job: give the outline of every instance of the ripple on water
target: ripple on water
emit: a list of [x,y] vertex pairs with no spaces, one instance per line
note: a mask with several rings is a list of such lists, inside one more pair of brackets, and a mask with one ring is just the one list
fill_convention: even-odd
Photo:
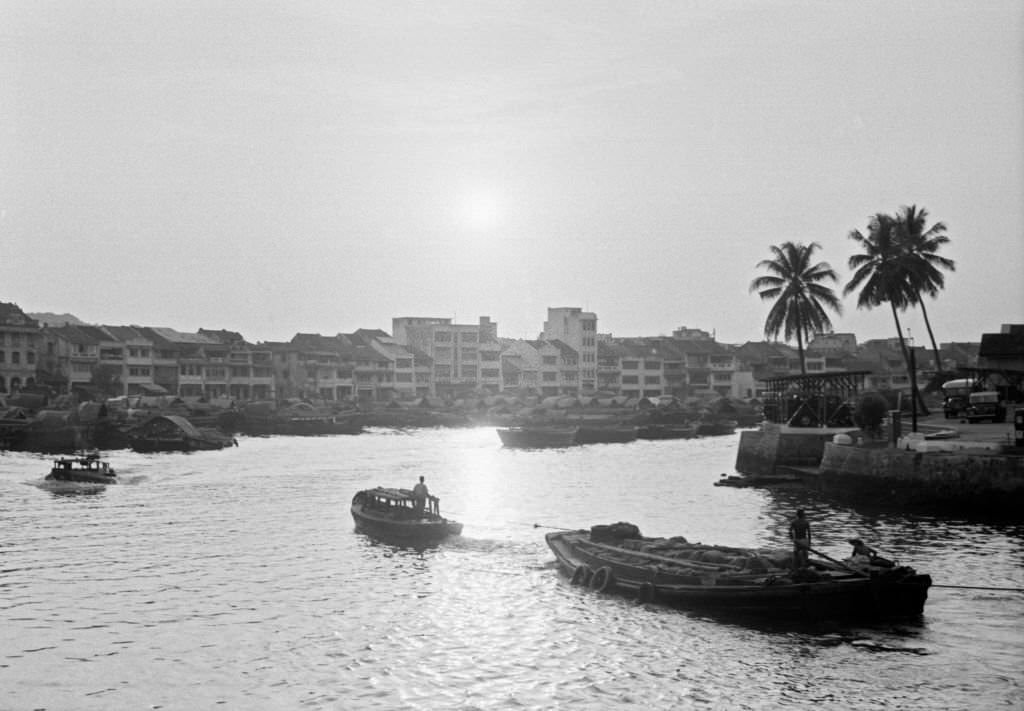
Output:
[[[60,495],[23,482],[38,480],[46,458],[0,452],[0,708],[178,708],[186,687],[192,707],[439,709],[572,708],[973,708],[1012,707],[1021,697],[1023,595],[934,588],[922,621],[853,626],[817,623],[779,624],[704,616],[580,590],[557,573],[543,539],[546,526],[574,528],[627,519],[647,533],[736,545],[786,546],[786,522],[797,505],[808,509],[821,550],[845,556],[847,537],[858,534],[891,556],[932,574],[937,582],[1024,587],[1022,529],[889,513],[865,512],[819,499],[809,492],[736,490],[711,485],[734,462],[737,437],[526,452],[502,449],[492,429],[466,429],[304,439],[244,438],[240,447],[219,452],[157,456],[112,451],[110,458],[133,482],[87,495]],[[354,532],[347,506],[355,490],[380,484],[408,486],[422,473],[444,509],[465,524],[464,535],[422,552],[387,546]]]

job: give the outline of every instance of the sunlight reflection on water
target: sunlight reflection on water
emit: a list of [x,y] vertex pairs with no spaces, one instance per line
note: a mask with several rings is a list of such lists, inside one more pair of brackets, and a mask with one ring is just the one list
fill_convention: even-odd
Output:
[[[648,535],[676,535],[721,544],[786,546],[786,522],[798,505],[806,508],[815,527],[816,548],[844,556],[852,534],[945,583],[1024,587],[1022,529],[859,510],[822,501],[810,492],[718,488],[711,484],[732,467],[738,437],[590,446],[554,451],[503,450],[493,429],[394,432],[379,430],[355,437],[242,439],[240,448],[189,455],[109,454],[127,482],[83,496],[36,487],[48,463],[35,455],[0,453],[0,622],[0,708],[195,708],[225,703],[254,708],[611,708],[624,706],[738,708],[821,707],[848,708],[987,708],[1019,702],[1024,594],[933,589],[923,620],[869,625],[783,625],[708,617],[578,590],[556,573],[542,536],[548,526],[573,528],[622,520],[634,522]],[[444,511],[465,523],[464,535],[422,552],[394,548],[354,533],[347,505],[355,491],[375,484],[409,486],[422,473]]]

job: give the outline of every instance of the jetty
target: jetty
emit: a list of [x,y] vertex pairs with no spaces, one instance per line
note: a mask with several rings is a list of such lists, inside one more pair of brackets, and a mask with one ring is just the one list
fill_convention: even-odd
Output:
[[[718,485],[745,486],[797,485],[809,487],[846,499],[882,505],[912,506],[961,513],[1018,513],[1024,505],[1024,404],[1009,407],[1006,422],[984,423],[945,419],[942,412],[909,420],[899,411],[892,411],[881,433],[866,433],[852,422],[827,415],[809,423],[802,415],[816,404],[841,398],[853,403],[859,391],[858,374],[831,374],[801,379],[797,388],[791,387],[793,379],[779,379],[786,392],[781,409],[767,412],[775,421],[765,421],[758,430],[742,431],[735,467],[739,475],[720,480]],[[828,412],[827,406],[817,411]]]

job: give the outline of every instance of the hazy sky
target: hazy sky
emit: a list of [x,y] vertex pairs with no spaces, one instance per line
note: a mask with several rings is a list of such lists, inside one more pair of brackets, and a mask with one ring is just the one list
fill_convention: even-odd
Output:
[[[393,316],[448,316],[467,324],[489,315],[505,337],[536,337],[550,306],[578,306],[597,313],[599,330],[623,336],[667,334],[680,325],[714,331],[724,343],[760,339],[768,306],[747,290],[771,244],[816,241],[845,286],[852,229],[865,229],[870,215],[915,203],[946,224],[952,241],[942,253],[958,263],[944,293],[928,307],[939,341],[966,341],[1024,318],[1024,10],[1020,0],[965,2],[785,2],[779,1],[555,2],[49,2],[0,0],[0,297],[30,311],[69,311],[88,322],[239,330],[250,340],[287,340],[297,331],[331,334],[362,328],[390,329]],[[857,311],[851,297],[833,327],[869,338],[895,335],[889,310]],[[912,336],[925,337],[922,319],[907,315]]]

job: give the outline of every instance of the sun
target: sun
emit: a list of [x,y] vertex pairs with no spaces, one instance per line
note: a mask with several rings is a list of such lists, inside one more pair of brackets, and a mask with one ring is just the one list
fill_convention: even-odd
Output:
[[492,191],[480,189],[478,190],[468,191],[460,197],[456,210],[456,218],[458,223],[466,229],[476,232],[488,231],[496,228],[500,219],[501,208],[498,198]]

